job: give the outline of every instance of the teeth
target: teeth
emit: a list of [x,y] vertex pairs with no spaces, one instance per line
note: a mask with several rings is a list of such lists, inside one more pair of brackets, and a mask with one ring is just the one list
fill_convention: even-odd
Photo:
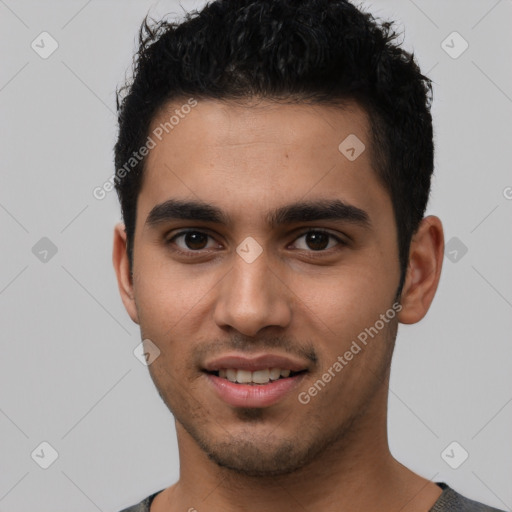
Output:
[[289,377],[291,372],[289,369],[271,368],[256,371],[252,372],[247,370],[228,368],[230,369],[219,369],[219,377],[225,378],[231,382],[246,384],[267,384],[271,381],[275,381],[282,377],[283,378]]
[[270,369],[270,380],[276,380],[280,378],[281,374],[281,370],[278,368],[274,368]]
[[236,377],[236,381],[239,383],[251,383],[252,379],[252,372],[245,370],[237,370]]
[[266,370],[261,370],[252,372],[252,382],[254,382],[257,384],[265,384],[269,382],[270,370],[268,369],[264,369]]

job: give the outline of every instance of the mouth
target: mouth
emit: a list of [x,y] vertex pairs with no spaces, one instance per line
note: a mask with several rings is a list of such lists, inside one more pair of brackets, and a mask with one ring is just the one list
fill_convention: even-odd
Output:
[[223,369],[211,371],[203,370],[208,374],[221,378],[235,384],[239,384],[261,386],[284,379],[292,378],[298,375],[305,373],[308,370],[293,371],[289,369],[275,368],[269,368],[252,371],[244,369],[234,368],[223,368]]
[[288,354],[262,353],[249,355],[236,353],[231,353],[206,362],[201,370],[207,378],[208,386],[223,402],[232,407],[259,408],[269,407],[290,397],[293,391],[305,377],[309,370],[308,362]]
[[[285,376],[281,376],[281,369],[277,377],[277,368],[267,370],[244,371],[239,375],[238,370],[232,369],[226,369],[226,377],[220,377],[222,370],[204,372],[209,386],[222,401],[229,406],[237,408],[265,408],[276,404],[293,395],[293,391],[299,386],[307,371],[297,371],[283,370]],[[228,370],[231,378],[236,371],[236,380],[232,381],[227,378]],[[272,375],[276,380],[270,379],[270,370],[275,370]],[[237,382],[238,378],[247,382]],[[265,382],[254,382],[264,380],[269,379]]]

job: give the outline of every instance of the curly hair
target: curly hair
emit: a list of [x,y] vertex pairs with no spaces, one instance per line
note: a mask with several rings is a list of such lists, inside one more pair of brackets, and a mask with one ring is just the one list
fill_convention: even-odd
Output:
[[[397,297],[404,284],[411,240],[424,214],[428,200],[433,169],[434,149],[431,112],[432,82],[421,73],[413,54],[402,49],[392,22],[380,22],[346,0],[217,0],[205,5],[201,10],[186,13],[181,22],[144,20],[139,31],[139,48],[134,58],[132,79],[117,91],[119,133],[115,148],[115,164],[118,171],[147,138],[150,125],[158,110],[171,101],[188,97],[235,101],[258,97],[278,101],[338,106],[353,100],[364,109],[370,121],[371,155],[373,170],[390,195],[397,225],[400,275]],[[137,197],[141,188],[145,159],[141,158],[130,172],[116,175],[115,185],[120,201],[127,237],[127,252],[132,269]]]

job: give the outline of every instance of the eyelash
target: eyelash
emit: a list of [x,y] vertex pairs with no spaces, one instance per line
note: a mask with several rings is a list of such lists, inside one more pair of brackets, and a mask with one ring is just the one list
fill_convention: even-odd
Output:
[[[337,242],[339,246],[346,246],[349,244],[337,236],[323,229],[308,229],[300,234],[295,238],[294,242],[303,237],[311,233],[319,233],[324,234],[333,239]],[[171,246],[176,239],[189,233],[198,233],[203,234],[210,238],[213,238],[213,236],[203,231],[192,229],[180,231],[166,241],[166,245]],[[192,258],[202,254],[204,254],[205,249],[193,250],[191,249],[186,251],[181,249],[172,248],[172,251],[181,255]],[[322,256],[322,254],[329,254],[330,250],[337,248],[334,247],[317,251],[311,250],[305,250],[312,257]],[[304,251],[304,249],[297,249],[300,251]]]

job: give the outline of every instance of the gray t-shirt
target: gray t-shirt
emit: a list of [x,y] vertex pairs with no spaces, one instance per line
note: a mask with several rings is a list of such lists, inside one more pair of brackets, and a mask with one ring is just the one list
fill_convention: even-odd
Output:
[[[429,512],[503,512],[505,511],[490,507],[475,501],[466,498],[455,491],[443,482],[435,482],[443,491]],[[119,512],[150,512],[150,506],[154,499],[161,491],[159,491],[144,499],[139,503],[123,510]]]

